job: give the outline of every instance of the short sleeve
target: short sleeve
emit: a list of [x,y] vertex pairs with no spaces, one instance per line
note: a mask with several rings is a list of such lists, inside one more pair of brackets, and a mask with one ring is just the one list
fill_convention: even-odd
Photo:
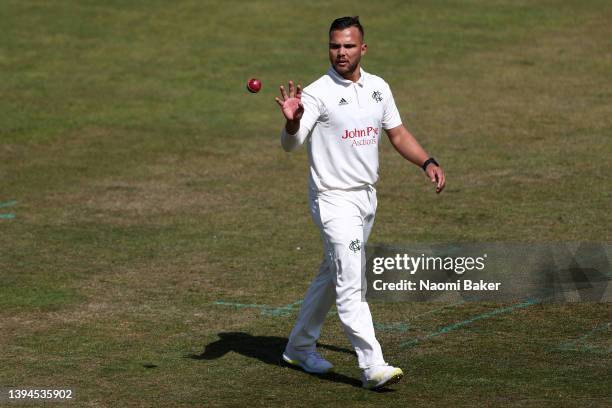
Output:
[[384,104],[384,108],[382,126],[386,130],[394,128],[401,125],[402,121],[399,112],[397,108],[390,88],[388,86],[388,95],[385,99]]

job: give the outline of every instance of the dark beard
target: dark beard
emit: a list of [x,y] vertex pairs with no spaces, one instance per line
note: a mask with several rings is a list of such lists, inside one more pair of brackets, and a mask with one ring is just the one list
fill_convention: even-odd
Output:
[[349,76],[353,74],[357,68],[357,64],[349,64],[344,70],[340,70],[338,66],[335,63],[334,68],[337,73],[343,77]]

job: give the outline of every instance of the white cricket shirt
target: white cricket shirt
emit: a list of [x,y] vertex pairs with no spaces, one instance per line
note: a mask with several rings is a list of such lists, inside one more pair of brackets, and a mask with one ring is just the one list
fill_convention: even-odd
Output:
[[300,130],[294,135],[288,134],[284,128],[281,137],[281,144],[286,151],[294,150],[306,141],[310,167],[310,187],[319,192],[334,189],[348,190],[376,184],[378,177],[378,146],[383,129],[392,129],[402,124],[401,119],[388,84],[380,77],[369,74],[362,69],[359,81],[355,82],[342,78],[331,66],[327,73],[303,90],[302,100],[305,110],[300,123]]

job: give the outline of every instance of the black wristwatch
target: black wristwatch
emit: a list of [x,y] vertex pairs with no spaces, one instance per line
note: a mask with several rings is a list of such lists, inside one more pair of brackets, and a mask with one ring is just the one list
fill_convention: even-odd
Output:
[[429,164],[433,164],[439,167],[439,165],[436,160],[432,157],[431,157],[425,161],[421,167],[422,167],[423,171],[426,171],[426,169]]

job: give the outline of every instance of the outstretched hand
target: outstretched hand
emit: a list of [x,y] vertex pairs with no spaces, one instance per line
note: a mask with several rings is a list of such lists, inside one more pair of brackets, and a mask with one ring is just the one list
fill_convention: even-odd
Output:
[[287,121],[292,122],[299,122],[301,119],[304,112],[304,107],[301,101],[302,91],[301,86],[298,84],[296,88],[291,80],[288,82],[289,88],[289,95],[281,84],[280,88],[281,98],[277,97],[275,99]]

